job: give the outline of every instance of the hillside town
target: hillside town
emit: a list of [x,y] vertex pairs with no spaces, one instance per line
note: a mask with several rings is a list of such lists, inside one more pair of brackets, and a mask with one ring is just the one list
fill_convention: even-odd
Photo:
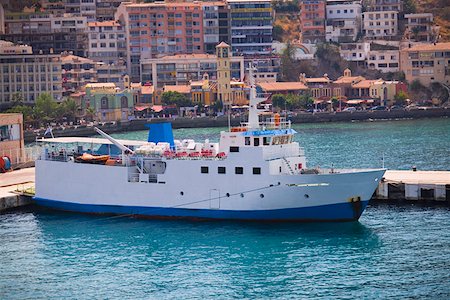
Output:
[[[399,109],[448,105],[450,77],[450,45],[440,33],[443,28],[435,24],[433,13],[417,13],[413,1],[389,0],[326,0],[272,1],[266,0],[186,1],[59,0],[30,1],[21,7],[9,1],[0,0],[0,110],[24,113],[25,122],[44,117],[42,106],[52,106],[46,116],[50,119],[66,120],[127,121],[135,118],[161,115],[215,115],[249,105],[248,67],[250,63],[254,66],[258,92],[267,95],[267,106],[275,109],[307,112]],[[295,39],[288,39],[278,21],[288,14],[297,16],[292,22],[296,24]]]

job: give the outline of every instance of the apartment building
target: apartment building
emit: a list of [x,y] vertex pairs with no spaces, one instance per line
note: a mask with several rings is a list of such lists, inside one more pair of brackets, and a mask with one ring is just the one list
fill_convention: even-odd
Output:
[[17,43],[30,45],[36,51],[46,53],[60,53],[66,51],[72,51],[77,55],[86,56],[87,38],[85,32],[87,19],[79,15],[67,14],[59,15],[55,15],[45,12],[37,12],[27,13],[8,13],[5,17],[5,33],[2,37],[2,39]]
[[33,104],[37,98],[42,93],[49,93],[56,101],[61,101],[62,97],[61,74],[61,60],[60,55],[52,54],[33,54],[31,46],[15,45],[10,42],[4,41],[0,41],[0,106],[10,106],[14,94],[17,93],[21,94],[26,104]]
[[326,40],[340,43],[351,42],[356,40],[361,27],[361,16],[362,8],[361,1],[337,0],[327,0],[326,5]]
[[367,38],[372,39],[381,39],[386,38],[393,37],[398,35],[398,11],[384,11],[382,12],[366,12],[362,13],[363,33]]
[[76,56],[70,53],[61,53],[62,73],[62,78],[63,96],[67,96],[78,91],[88,83],[93,83],[97,82],[97,74],[96,65],[94,61],[83,57]]
[[202,2],[190,2],[170,3],[159,2],[155,3],[122,3],[118,8],[116,14],[116,19],[124,26],[126,34],[127,50],[127,61],[128,71],[133,81],[138,81],[140,78],[140,60],[146,58],[152,58],[179,53],[204,53],[204,46]]
[[87,18],[87,21],[95,21],[96,19],[96,0],[65,0],[65,7],[66,13],[77,14],[78,14]]
[[40,0],[40,3],[43,10],[48,13],[55,15],[60,15],[66,13],[65,2],[64,0]]
[[346,60],[351,62],[355,62],[358,65],[365,66],[366,64],[367,57],[370,50],[370,43],[366,42],[360,42],[358,43],[344,43],[340,45],[340,54],[342,58]]
[[122,1],[123,0],[96,0],[96,17],[97,21],[109,21],[114,20],[114,15]]
[[367,65],[368,69],[373,70],[378,70],[384,73],[391,72],[399,72],[399,50],[389,50],[381,49],[373,50],[371,49],[368,54]]
[[301,30],[303,43],[311,44],[316,43],[323,42],[325,39],[325,31],[326,9],[325,11],[326,4],[326,0],[302,0],[300,3],[300,16],[301,22],[300,26]]
[[226,2],[230,5],[231,33],[231,42],[232,50],[234,55],[266,55],[271,54],[272,50],[273,11],[270,0],[229,0]]
[[366,7],[367,11],[393,11],[402,12],[403,10],[403,1],[401,0],[366,0]]
[[204,49],[205,53],[210,54],[214,54],[216,50],[216,46],[221,42],[226,42],[224,43],[230,44],[231,40],[230,29],[230,10],[226,2],[206,2],[202,4],[203,15]]
[[445,43],[420,44],[400,50],[400,71],[404,71],[406,80],[410,83],[415,80],[419,80],[422,84],[427,86],[433,82],[438,82],[444,84],[450,84],[450,70],[449,66],[450,62],[450,42]]
[[413,40],[419,42],[431,42],[435,41],[438,35],[439,31],[438,26],[435,26],[433,20],[433,13],[416,13],[414,14],[405,14],[404,17],[407,21],[406,28],[407,35],[409,40]]
[[[186,85],[191,81],[200,81],[206,73],[210,80],[217,80],[218,59],[216,55],[206,54],[177,54],[179,55],[166,56],[161,58],[143,59],[141,62],[141,82],[150,82],[154,86],[159,88],[168,85]],[[230,60],[230,80],[233,78],[239,79],[244,77],[244,58],[241,56],[233,56],[229,58]]]

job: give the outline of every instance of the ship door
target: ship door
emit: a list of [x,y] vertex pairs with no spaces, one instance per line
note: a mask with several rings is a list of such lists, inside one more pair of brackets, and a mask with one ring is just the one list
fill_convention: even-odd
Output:
[[210,192],[210,209],[220,209],[220,190],[216,189],[211,189]]

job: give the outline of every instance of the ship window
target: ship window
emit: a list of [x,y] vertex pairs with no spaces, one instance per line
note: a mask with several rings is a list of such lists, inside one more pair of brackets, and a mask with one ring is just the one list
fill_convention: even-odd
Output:
[[250,137],[245,137],[245,145],[250,145]]
[[224,167],[218,167],[218,173],[221,174],[225,174],[226,172],[226,168]]
[[254,146],[259,146],[260,145],[260,141],[259,136],[258,138],[254,138]]
[[253,170],[253,174],[258,175],[262,174],[261,173],[261,168],[259,167],[254,167]]
[[243,174],[243,167],[235,167],[235,174]]
[[263,145],[270,145],[270,137],[263,137]]
[[239,147],[235,146],[230,146],[230,152],[239,152]]
[[207,174],[208,172],[209,174],[209,168],[206,166],[202,166],[201,169],[201,173]]

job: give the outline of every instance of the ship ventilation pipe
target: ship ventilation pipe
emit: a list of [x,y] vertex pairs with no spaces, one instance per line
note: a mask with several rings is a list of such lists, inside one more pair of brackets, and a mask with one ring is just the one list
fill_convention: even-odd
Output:
[[98,128],[96,127],[93,128],[96,130],[97,134],[98,133],[118,147],[120,150],[126,154],[133,154],[134,152],[134,151],[122,144],[115,139],[110,136]]

